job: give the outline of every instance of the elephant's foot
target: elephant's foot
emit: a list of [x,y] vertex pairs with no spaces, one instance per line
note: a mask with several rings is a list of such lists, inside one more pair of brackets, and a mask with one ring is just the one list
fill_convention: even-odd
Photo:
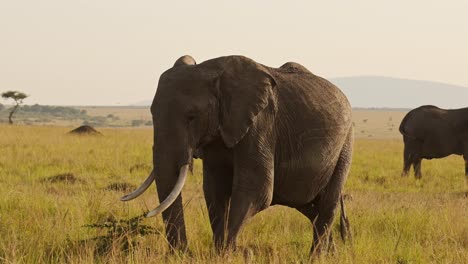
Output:
[[408,171],[404,171],[401,173],[401,177],[407,177],[408,175]]
[[329,243],[331,242],[327,239],[321,239],[313,244],[310,251],[310,257],[313,258],[314,258],[321,255],[325,252],[325,253],[331,251],[336,250],[334,247],[333,243]]
[[214,243],[214,248],[217,254],[221,254],[225,249],[225,245],[224,245],[223,241],[219,241],[215,240]]
[[222,256],[222,257],[226,258],[230,256],[232,252],[235,252],[239,250],[238,246],[234,244],[231,245],[223,244],[220,246],[216,246],[215,244],[215,252],[218,256]]
[[173,253],[188,253],[189,251],[187,243],[185,242],[186,243],[174,244],[170,243],[169,250]]
[[314,241],[310,251],[310,256],[312,257],[321,255],[321,254],[330,252],[332,253],[336,251],[336,246],[333,240],[333,237],[330,229],[326,228],[322,230],[322,234],[320,236],[319,233],[314,233]]
[[224,231],[224,221],[220,222],[217,221],[217,223],[213,223],[212,226],[213,230],[213,242],[214,248],[217,254],[218,254],[222,253],[225,249],[226,247]]
[[233,252],[237,250],[238,249],[237,245],[237,241],[236,238],[232,238],[234,239],[228,239],[227,244],[226,243],[225,249],[226,251]]

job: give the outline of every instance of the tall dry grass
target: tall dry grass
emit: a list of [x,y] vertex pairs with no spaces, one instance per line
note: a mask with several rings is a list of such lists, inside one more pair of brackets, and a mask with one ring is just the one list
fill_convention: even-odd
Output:
[[[87,137],[66,135],[69,128],[55,127],[8,126],[0,125],[0,262],[11,263],[126,263],[300,263],[309,262],[308,254],[312,238],[312,229],[308,220],[293,209],[277,206],[260,213],[245,226],[239,237],[239,250],[226,255],[218,255],[212,250],[211,231],[201,188],[202,182],[200,161],[195,162],[194,174],[190,176],[183,192],[190,252],[171,254],[165,240],[161,217],[139,220],[131,219],[156,206],[155,188],[152,188],[139,199],[126,203],[119,202],[119,197],[126,191],[109,189],[110,183],[140,184],[151,168],[152,131],[143,129],[100,129],[104,136]],[[467,188],[463,171],[463,159],[455,156],[444,159],[423,162],[423,178],[417,181],[413,177],[401,178],[402,157],[402,143],[398,140],[358,139],[355,145],[354,160],[345,190],[351,196],[347,201],[347,209],[352,226],[353,242],[345,244],[339,240],[338,227],[334,226],[336,252],[322,255],[316,262],[323,263],[468,263],[468,229]],[[68,177],[50,178],[68,172]]]

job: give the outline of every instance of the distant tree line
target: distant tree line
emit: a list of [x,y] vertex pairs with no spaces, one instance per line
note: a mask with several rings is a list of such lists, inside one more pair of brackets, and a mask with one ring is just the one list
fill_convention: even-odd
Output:
[[20,111],[22,112],[29,113],[36,113],[49,114],[54,116],[67,117],[79,118],[83,118],[87,116],[87,111],[85,110],[80,110],[72,107],[56,106],[40,105],[36,104],[31,106],[27,105],[23,106]]
[[[21,94],[15,94],[19,92],[11,92],[5,95],[10,96],[8,97],[2,95],[2,97],[15,100],[16,104],[11,106],[6,106],[0,103],[0,124],[8,115],[10,119],[13,111],[25,124],[32,124],[32,122],[43,123],[47,123],[56,120],[82,120],[82,124],[96,126],[131,126],[135,127],[144,126],[152,126],[152,121],[150,120],[139,119],[129,120],[121,120],[120,117],[114,114],[109,114],[106,116],[89,116],[86,110],[81,110],[76,108],[64,106],[54,106],[34,104],[35,105],[20,105],[25,97]],[[11,96],[17,96],[14,98]],[[11,119],[9,122],[12,123]]]

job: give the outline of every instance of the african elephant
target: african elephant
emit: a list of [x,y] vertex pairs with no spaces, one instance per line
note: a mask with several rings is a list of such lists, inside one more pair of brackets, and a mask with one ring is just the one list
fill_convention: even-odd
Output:
[[465,176],[468,177],[468,108],[448,110],[443,109],[430,105],[425,105],[412,110],[403,118],[399,128],[404,140],[404,166],[402,176],[407,176],[412,165],[413,165],[416,178],[421,178],[421,163],[422,159],[442,158],[452,154],[463,155],[465,162]]
[[192,157],[195,152],[203,159],[203,188],[213,234],[214,246],[219,249],[235,247],[238,234],[245,222],[257,213],[273,205],[284,205],[297,209],[315,224],[312,251],[322,249],[332,239],[327,230],[332,224],[334,212],[350,167],[353,141],[350,104],[340,90],[328,81],[313,74],[297,63],[288,63],[279,68],[270,68],[243,56],[229,56],[212,59],[197,65],[191,56],[183,56],[168,70],[161,75],[156,93],[151,108],[154,123],[153,172],[137,190],[123,197],[124,201],[137,197],[155,180],[161,205],[147,214],[151,216],[161,212],[165,223],[167,239],[172,247],[185,249],[187,242],[181,192]]

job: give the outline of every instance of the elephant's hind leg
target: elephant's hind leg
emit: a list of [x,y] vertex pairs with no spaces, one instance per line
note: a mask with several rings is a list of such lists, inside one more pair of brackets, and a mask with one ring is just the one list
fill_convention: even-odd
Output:
[[403,159],[404,161],[404,165],[403,170],[401,176],[406,177],[404,176],[408,176],[409,171],[411,167],[412,163],[411,159],[411,155],[410,150],[406,143],[405,142],[404,151]]
[[415,177],[418,179],[422,177],[421,168],[421,157],[422,141],[412,138],[404,137],[404,166],[402,174],[402,176],[407,176],[412,165],[414,169],[414,171]]
[[334,214],[340,200],[342,189],[350,168],[352,153],[352,135],[349,135],[348,139],[342,149],[341,153],[330,181],[323,191],[310,204],[298,209],[302,213],[312,222],[314,230],[313,244],[311,248],[311,255],[318,254],[324,249],[329,249],[333,247],[333,240],[330,228],[333,222]]

